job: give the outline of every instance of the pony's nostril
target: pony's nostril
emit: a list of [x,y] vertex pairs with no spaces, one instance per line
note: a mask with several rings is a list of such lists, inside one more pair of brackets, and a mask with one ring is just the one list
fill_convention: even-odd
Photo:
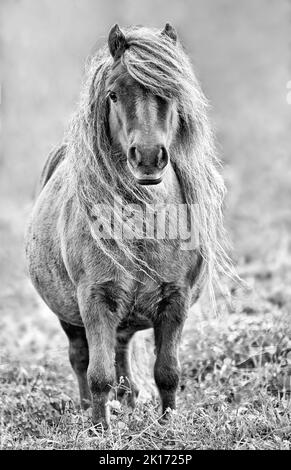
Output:
[[165,147],[162,146],[159,151],[157,158],[157,164],[158,168],[162,169],[167,165],[168,161],[168,153]]
[[129,148],[128,155],[128,160],[130,164],[134,167],[136,167],[138,164],[137,151],[135,146],[133,146]]
[[136,151],[136,147],[133,146],[129,148],[128,157],[133,160],[135,160]]

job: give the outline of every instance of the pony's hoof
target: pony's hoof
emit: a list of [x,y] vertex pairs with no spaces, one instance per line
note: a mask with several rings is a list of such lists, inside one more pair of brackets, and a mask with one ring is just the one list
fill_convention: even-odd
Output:
[[109,428],[110,425],[111,424],[104,419],[100,418],[99,420],[94,421],[92,426],[89,430],[89,435],[93,437],[94,436],[102,434]]
[[173,415],[174,413],[175,415],[175,410],[170,408],[168,408],[164,411],[163,415],[158,418],[158,420],[159,424],[164,425],[165,425],[169,422]]
[[136,406],[139,393],[139,390],[135,388],[135,389],[132,390],[131,394],[128,395],[127,400],[128,406],[132,408],[133,410]]
[[168,424],[169,422],[169,417],[167,416],[162,416],[158,418],[158,421],[161,426],[164,426]]
[[117,397],[118,401],[122,404],[126,404],[128,406],[133,409],[136,407],[137,399],[139,394],[139,390],[137,388],[133,388],[129,391],[121,390],[118,391]]
[[89,399],[82,399],[81,404],[81,406],[82,410],[86,411],[87,410],[91,407],[91,400]]

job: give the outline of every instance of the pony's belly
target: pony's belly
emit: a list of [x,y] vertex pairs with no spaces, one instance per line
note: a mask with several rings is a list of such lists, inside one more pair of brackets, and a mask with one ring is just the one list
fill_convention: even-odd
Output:
[[50,309],[59,319],[71,324],[78,326],[84,326],[81,318],[77,301],[75,298],[74,291],[69,290],[62,285],[58,284],[52,284],[43,288],[42,288],[34,284],[39,294]]
[[60,319],[73,324],[82,326],[82,320],[79,311],[76,295],[76,289],[69,277],[63,262],[60,250],[60,242],[56,231],[57,222],[56,197],[54,202],[48,201],[41,195],[35,206],[26,235],[26,252],[28,268],[31,280],[37,292],[47,305]]
[[51,270],[41,269],[30,266],[30,274],[32,283],[40,296],[53,313],[57,315],[60,320],[79,326],[83,326],[76,297],[76,292],[70,281],[60,277],[54,277]]

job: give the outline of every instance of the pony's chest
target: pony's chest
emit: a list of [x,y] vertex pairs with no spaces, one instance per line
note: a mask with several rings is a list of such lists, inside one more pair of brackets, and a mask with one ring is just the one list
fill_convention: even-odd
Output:
[[172,256],[157,255],[157,252],[149,254],[146,260],[152,271],[152,276],[149,277],[141,268],[138,274],[138,280],[130,281],[126,287],[126,291],[125,296],[127,300],[124,304],[124,309],[122,309],[122,317],[126,319],[125,321],[142,329],[144,325],[151,326],[147,323],[153,323],[155,319],[165,304],[172,303],[172,299],[180,298],[184,300],[191,291],[190,273],[195,265],[195,261],[192,257],[192,264],[189,256],[183,259],[175,254],[170,247],[169,252]]
[[184,249],[185,243],[180,240],[169,240],[168,238],[164,240],[153,240],[149,241],[143,240],[139,246],[138,256],[145,262],[145,264],[149,269],[149,273],[152,272],[153,277],[157,276],[163,282],[170,282],[183,283],[185,277],[188,270],[193,262],[193,250]]
[[174,285],[165,283],[159,284],[148,282],[146,285],[137,283],[127,297],[129,301],[127,307],[123,310],[122,315],[121,328],[133,328],[137,330],[152,327],[166,298],[170,298],[177,291],[177,287]]

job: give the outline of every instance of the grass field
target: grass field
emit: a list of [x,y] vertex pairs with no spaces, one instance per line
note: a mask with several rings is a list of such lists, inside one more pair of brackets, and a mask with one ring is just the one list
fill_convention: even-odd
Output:
[[[0,58],[4,60],[4,92],[0,156],[0,449],[290,449],[291,445],[291,188],[290,138],[291,108],[286,102],[286,84],[291,75],[288,53],[290,30],[290,2],[264,0],[240,2],[229,0],[199,0],[192,2],[161,1],[158,9],[154,0],[143,2],[143,10],[137,11],[134,0],[128,0],[126,12],[119,5],[118,18],[100,1],[72,2],[60,0],[58,10],[45,0],[32,0],[26,10],[22,1],[1,3],[2,43]],[[159,424],[160,407],[152,388],[152,354],[148,353],[148,366],[141,365],[137,355],[134,368],[142,387],[142,398],[133,412],[112,400],[112,424],[108,432],[99,434],[90,429],[90,415],[79,410],[77,385],[67,357],[67,340],[55,317],[39,300],[26,276],[23,249],[23,233],[32,202],[34,187],[47,152],[59,139],[78,92],[81,64],[95,35],[91,9],[103,11],[95,30],[106,31],[113,22],[153,24],[153,17],[162,25],[166,12],[180,32],[196,65],[205,89],[212,102],[211,116],[215,126],[219,151],[224,161],[224,174],[229,192],[226,202],[226,221],[234,246],[234,258],[239,273],[249,286],[248,291],[230,285],[233,294],[232,305],[218,297],[218,316],[203,303],[191,312],[185,328],[180,356],[183,370],[178,396],[178,409],[166,425]],[[70,18],[59,29],[60,10]],[[148,351],[152,350],[150,337],[145,343]],[[85,35],[75,33],[79,24]]]

